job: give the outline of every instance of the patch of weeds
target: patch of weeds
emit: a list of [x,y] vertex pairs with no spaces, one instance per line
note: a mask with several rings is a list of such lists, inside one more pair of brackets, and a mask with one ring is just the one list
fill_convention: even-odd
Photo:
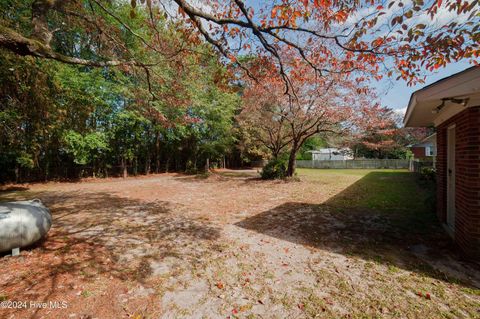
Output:
[[399,268],[394,265],[390,264],[388,264],[388,271],[391,273],[397,273],[401,270]]
[[341,291],[345,291],[350,290],[350,287],[348,283],[344,280],[338,280],[336,283],[336,287]]
[[8,300],[8,296],[3,294],[0,294],[0,301],[7,301]]
[[253,308],[253,304],[249,303],[247,304],[242,305],[239,307],[239,311],[242,312],[248,311],[252,309]]
[[81,294],[81,296],[86,298],[92,296],[93,294],[92,292],[87,290],[83,290]]
[[137,280],[142,280],[146,278],[152,274],[153,273],[153,269],[152,271],[150,264],[147,260],[141,260],[141,261],[138,266],[134,271],[134,275]]
[[411,286],[411,284],[416,284],[416,278],[418,278],[416,274],[415,273],[405,272],[401,273],[403,274],[398,275],[395,279],[396,282],[402,285],[402,287],[406,288]]
[[361,313],[357,313],[359,314],[352,314],[354,315],[349,317],[349,318],[356,319],[374,319],[372,318],[378,319],[383,317],[381,317],[376,315]]
[[445,299],[446,298],[445,289],[441,286],[433,286],[431,289],[432,293],[436,296],[441,299]]
[[308,317],[317,317],[321,313],[330,313],[328,310],[325,300],[314,294],[310,294],[310,295],[302,300],[303,308],[305,312]]
[[450,313],[442,311],[440,314],[442,318],[451,319],[456,318],[458,318]]
[[462,313],[457,309],[450,309],[450,314],[454,317],[452,318],[457,318],[462,317]]
[[295,176],[290,177],[286,177],[284,180],[288,182],[300,182],[302,181],[301,178],[295,175]]
[[355,258],[356,256],[357,251],[356,247],[352,245],[347,245],[349,246],[344,249],[346,249],[344,253],[345,256],[351,258]]
[[264,273],[264,278],[272,280],[275,278],[275,275],[271,272],[268,271]]
[[210,172],[202,172],[200,173],[196,173],[195,176],[196,179],[207,179],[213,174]]
[[372,262],[367,262],[366,264],[365,262],[364,269],[373,269],[375,266],[376,265]]
[[229,247],[229,245],[228,244],[215,242],[210,245],[210,249],[213,251],[222,253],[222,252],[226,251]]
[[178,310],[178,315],[179,313],[180,317],[191,317],[192,315],[192,311],[188,309],[183,308]]
[[[472,295],[480,296],[480,289],[474,288],[464,287],[460,289],[465,293]],[[480,309],[479,310],[480,312]]]
[[275,303],[278,303],[283,305],[286,310],[287,308],[287,310],[292,308],[294,304],[294,301],[292,297],[287,294],[285,294],[280,297],[272,297],[272,301]]
[[386,260],[382,257],[384,256],[379,255],[375,255],[373,258],[374,262],[378,264],[380,264],[384,262]]
[[311,266],[310,268],[314,274],[317,282],[318,283],[322,282],[323,283],[329,282],[331,279],[331,274],[327,269],[323,268],[319,268],[313,269]]
[[[81,270],[80,273],[80,275],[84,277],[86,279],[91,279],[96,277],[96,276],[95,272],[85,271],[86,270]],[[93,266],[92,268],[94,268]]]
[[412,265],[416,272],[422,274],[422,277],[426,277],[437,278],[447,282],[451,284],[461,285],[462,284],[466,284],[466,283],[459,279],[454,277],[449,276],[443,272],[436,269],[428,263],[420,262],[421,263],[416,263]]

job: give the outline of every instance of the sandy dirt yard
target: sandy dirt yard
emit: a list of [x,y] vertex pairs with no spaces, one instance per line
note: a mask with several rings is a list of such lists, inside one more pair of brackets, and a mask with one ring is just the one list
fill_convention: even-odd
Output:
[[0,256],[0,282],[1,318],[324,318],[480,318],[480,271],[477,264],[462,259],[426,205],[427,195],[413,174],[403,171],[373,171],[301,170],[297,181],[262,181],[255,178],[256,171],[221,171],[206,178],[176,174],[163,174],[137,178],[94,180],[71,183],[54,183],[5,186],[0,194],[1,201],[40,198],[52,211],[53,225],[47,238],[33,247],[22,250],[20,257]]

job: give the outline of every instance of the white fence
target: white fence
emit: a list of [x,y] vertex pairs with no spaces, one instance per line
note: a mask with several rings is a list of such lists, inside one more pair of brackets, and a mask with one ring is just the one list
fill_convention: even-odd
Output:
[[302,168],[311,168],[326,169],[330,168],[339,169],[379,169],[383,168],[392,169],[405,169],[409,168],[409,160],[405,159],[358,159],[354,160],[296,160],[297,167]]
[[409,169],[410,171],[420,173],[423,167],[429,167],[434,169],[436,168],[435,157],[432,158],[428,160],[424,160],[414,159],[410,161]]

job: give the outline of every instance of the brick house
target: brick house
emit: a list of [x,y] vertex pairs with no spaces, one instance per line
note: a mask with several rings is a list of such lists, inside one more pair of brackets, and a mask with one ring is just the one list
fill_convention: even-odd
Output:
[[480,259],[480,66],[475,66],[438,81],[415,92],[411,96],[404,120],[405,127],[424,127],[433,125],[436,129],[437,151],[436,163],[437,173],[437,215],[447,231],[464,253],[476,259]]
[[414,158],[420,159],[423,158],[432,158],[436,156],[436,133],[433,134],[427,137],[419,143],[409,146],[410,150],[412,151]]

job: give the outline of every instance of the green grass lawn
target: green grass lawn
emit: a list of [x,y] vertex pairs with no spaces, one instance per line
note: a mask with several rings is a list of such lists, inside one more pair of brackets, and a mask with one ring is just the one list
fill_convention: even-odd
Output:
[[302,176],[317,177],[326,176],[345,175],[349,175],[364,176],[371,172],[392,172],[396,173],[403,172],[409,172],[405,169],[320,169],[302,168],[298,168],[297,171],[298,175]]
[[375,170],[365,169],[298,169],[298,177],[330,184],[341,183],[343,179],[354,177],[359,178],[343,190],[327,200],[324,204],[334,209],[339,213],[349,215],[363,213],[375,213],[388,221],[388,225],[396,232],[402,232],[406,234],[423,234],[427,237],[431,234],[437,234],[439,223],[435,215],[435,187],[434,183],[421,180],[419,176],[406,170],[379,169]]
[[420,180],[418,175],[405,170],[380,169],[376,170],[364,169],[298,169],[298,176],[306,178],[310,180],[323,181],[329,183],[334,183],[341,180],[345,176],[355,176],[360,179],[330,200],[328,204],[333,204],[341,208],[363,207],[380,211],[398,211],[414,213],[421,213],[432,210],[434,185]]

